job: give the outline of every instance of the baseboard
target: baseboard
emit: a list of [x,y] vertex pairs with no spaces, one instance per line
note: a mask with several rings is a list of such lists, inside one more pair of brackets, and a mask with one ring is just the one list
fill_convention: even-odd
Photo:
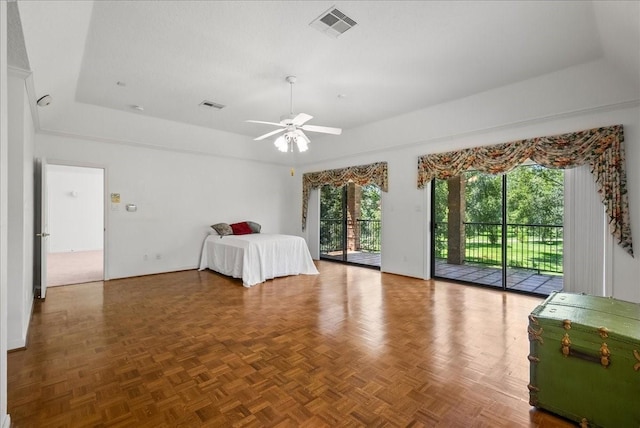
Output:
[[124,276],[119,276],[111,277],[110,280],[114,280],[134,278],[158,275],[170,273],[174,273],[192,270],[198,270],[200,266],[194,265],[189,265],[191,266],[186,266],[174,268],[169,270],[165,270],[153,271],[136,275]]
[[9,428],[11,427],[11,423],[10,416],[11,415],[7,414],[5,415],[4,415],[1,427],[4,428]]

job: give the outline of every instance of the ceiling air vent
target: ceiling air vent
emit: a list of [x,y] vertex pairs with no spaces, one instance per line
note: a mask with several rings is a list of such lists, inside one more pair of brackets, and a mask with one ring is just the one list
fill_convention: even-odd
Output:
[[219,110],[227,106],[221,104],[206,100],[205,100],[200,103],[200,106],[211,108],[214,108]]
[[354,20],[347,16],[342,12],[334,7],[332,7],[322,14],[308,25],[332,37],[336,38],[357,24]]

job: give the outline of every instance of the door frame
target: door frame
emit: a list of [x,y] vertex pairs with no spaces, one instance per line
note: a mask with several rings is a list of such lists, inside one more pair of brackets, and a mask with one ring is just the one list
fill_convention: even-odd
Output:
[[110,278],[108,274],[109,271],[108,266],[108,226],[109,205],[107,196],[108,194],[108,169],[106,165],[87,162],[74,161],[54,159],[47,159],[47,164],[51,165],[88,168],[99,169],[103,169],[103,280],[107,282]]

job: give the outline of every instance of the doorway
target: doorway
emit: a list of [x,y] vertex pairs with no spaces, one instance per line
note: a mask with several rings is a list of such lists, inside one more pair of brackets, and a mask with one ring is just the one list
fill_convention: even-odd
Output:
[[104,279],[104,169],[92,167],[46,164],[49,239],[46,264],[47,287],[100,281]]
[[320,258],[326,260],[337,261],[380,269],[381,263],[381,208],[380,189],[375,185],[369,185],[361,186],[351,182],[339,187],[326,185],[321,188],[320,219]]
[[547,168],[533,164],[519,166],[507,174],[493,175],[475,171],[469,171],[448,180],[433,180],[432,185],[432,271],[436,277],[478,284],[503,289],[546,295],[563,288],[563,220],[564,170]]

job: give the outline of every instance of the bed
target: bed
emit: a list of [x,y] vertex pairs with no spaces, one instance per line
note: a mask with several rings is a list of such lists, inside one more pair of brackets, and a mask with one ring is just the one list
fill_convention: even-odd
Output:
[[209,269],[234,278],[241,278],[244,287],[251,287],[255,285],[277,277],[302,274],[311,275],[320,274],[314,264],[304,239],[298,236],[274,234],[255,233],[243,235],[210,235],[204,240],[199,270]]

